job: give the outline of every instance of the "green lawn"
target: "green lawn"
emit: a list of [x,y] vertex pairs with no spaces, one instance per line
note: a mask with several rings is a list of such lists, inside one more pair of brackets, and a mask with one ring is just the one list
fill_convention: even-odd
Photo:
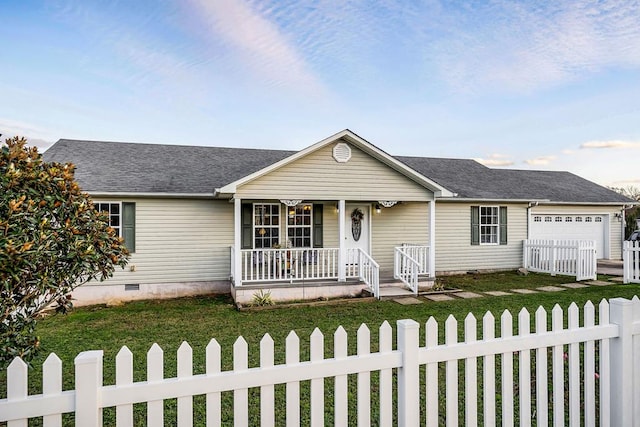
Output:
[[[222,345],[224,370],[232,367],[232,344],[240,334],[249,342],[250,366],[256,366],[259,358],[259,341],[266,332],[275,340],[276,363],[284,361],[284,340],[289,331],[295,330],[301,340],[301,359],[308,359],[308,337],[316,326],[325,333],[326,355],[332,355],[333,331],[341,324],[350,336],[350,352],[355,352],[355,331],[364,322],[372,329],[372,351],[377,349],[377,329],[384,320],[388,320],[394,328],[396,320],[408,318],[415,319],[422,325],[432,315],[441,323],[452,313],[461,321],[471,311],[479,317],[489,310],[498,316],[505,309],[510,310],[515,318],[522,306],[533,312],[540,304],[549,310],[557,303],[565,309],[572,301],[582,306],[588,299],[597,304],[602,298],[631,297],[640,293],[640,285],[612,285],[604,287],[593,286],[582,289],[570,289],[561,292],[503,296],[444,302],[428,302],[418,305],[404,306],[391,301],[350,302],[311,307],[291,307],[260,311],[238,312],[229,296],[212,296],[159,301],[154,300],[128,303],[118,307],[95,306],[75,309],[67,316],[53,316],[40,321],[38,328],[43,350],[34,362],[30,375],[30,389],[33,394],[40,391],[40,366],[49,352],[55,352],[63,361],[64,388],[73,389],[73,359],[82,350],[104,349],[105,383],[112,384],[114,380],[114,359],[121,346],[127,345],[134,355],[134,381],[145,380],[145,354],[154,341],[163,348],[165,356],[165,377],[175,377],[176,351],[182,341],[188,341],[194,349],[194,370],[196,374],[204,372],[204,348],[212,337]],[[514,273],[498,273],[490,275],[448,277],[446,285],[471,290],[503,290],[517,288],[530,288],[574,281],[566,278],[553,278],[543,275],[518,276]],[[232,413],[231,396],[226,396],[224,419],[228,422]],[[6,397],[6,374],[0,372],[0,396]],[[175,418],[175,402],[168,401],[166,419]],[[144,405],[136,405],[136,421],[141,423],[144,412]],[[202,417],[202,399],[197,398],[197,417]],[[277,387],[277,401],[282,402],[283,387]],[[259,408],[251,408],[251,417],[256,420]],[[113,413],[107,413],[104,420],[112,420]]]

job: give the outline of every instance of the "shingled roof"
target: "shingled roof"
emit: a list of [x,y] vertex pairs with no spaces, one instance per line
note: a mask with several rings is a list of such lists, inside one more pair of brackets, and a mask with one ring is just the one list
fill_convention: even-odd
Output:
[[[61,139],[44,153],[45,161],[70,162],[76,165],[76,178],[84,191],[92,193],[158,193],[180,195],[212,195],[214,190],[273,164],[296,153],[296,151],[127,143]],[[473,160],[396,156],[395,158],[417,172],[455,193],[458,198],[509,200],[544,200],[567,203],[628,203],[632,201],[606,188],[567,172],[502,169],[491,169]]]

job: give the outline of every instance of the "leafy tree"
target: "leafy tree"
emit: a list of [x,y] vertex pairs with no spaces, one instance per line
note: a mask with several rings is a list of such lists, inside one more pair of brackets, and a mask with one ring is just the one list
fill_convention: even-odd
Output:
[[66,312],[71,306],[70,291],[90,280],[104,280],[112,275],[116,266],[124,267],[128,260],[128,253],[122,241],[108,224],[106,216],[96,211],[89,196],[81,191],[74,178],[74,166],[70,164],[48,163],[43,161],[36,148],[27,148],[24,137],[7,139],[0,149],[0,364],[5,365],[17,355],[28,361],[38,349],[39,341],[35,333],[36,319],[43,310],[52,304],[57,312]]
[[[637,224],[636,220],[640,217],[640,207],[636,206],[626,210],[626,217],[625,238],[629,237],[634,230],[637,229]],[[631,185],[626,187],[611,187],[611,189],[625,196],[637,201],[640,201],[640,188]]]

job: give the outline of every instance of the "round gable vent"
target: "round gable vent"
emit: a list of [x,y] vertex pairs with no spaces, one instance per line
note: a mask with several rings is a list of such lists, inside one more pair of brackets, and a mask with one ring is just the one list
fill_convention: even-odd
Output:
[[351,150],[347,143],[337,143],[333,149],[333,157],[336,161],[341,163],[345,163],[349,161],[351,157]]

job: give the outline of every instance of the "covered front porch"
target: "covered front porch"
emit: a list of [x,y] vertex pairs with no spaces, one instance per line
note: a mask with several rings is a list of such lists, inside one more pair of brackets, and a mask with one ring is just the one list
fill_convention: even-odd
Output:
[[435,278],[434,226],[435,222],[435,205],[433,200],[428,202],[405,202],[382,200],[262,200],[234,198],[234,245],[230,248],[232,289],[236,302],[249,302],[255,292],[269,291],[275,300],[299,300],[359,295],[364,289],[379,297],[381,280],[388,282],[391,277],[416,294],[420,278]]

